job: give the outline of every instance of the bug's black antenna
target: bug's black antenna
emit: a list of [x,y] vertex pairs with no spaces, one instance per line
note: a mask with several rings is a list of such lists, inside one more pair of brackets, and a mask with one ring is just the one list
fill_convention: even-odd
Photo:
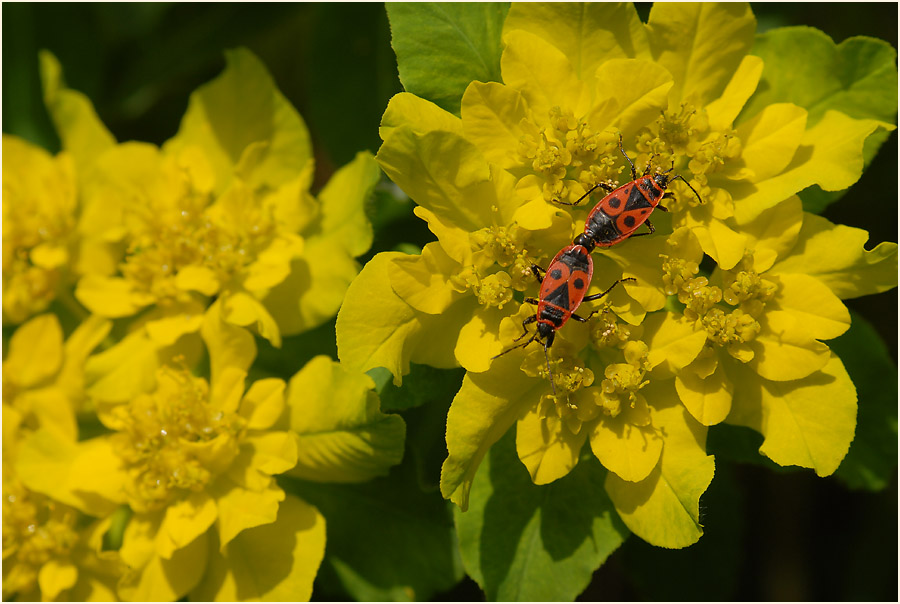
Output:
[[545,357],[548,371],[548,375],[554,397],[556,397],[555,383],[550,363],[548,350],[548,346],[545,342],[544,349]]
[[670,180],[670,182],[679,179],[681,179],[695,195],[700,203],[702,204],[704,203],[702,199],[698,193],[682,175],[677,175]]

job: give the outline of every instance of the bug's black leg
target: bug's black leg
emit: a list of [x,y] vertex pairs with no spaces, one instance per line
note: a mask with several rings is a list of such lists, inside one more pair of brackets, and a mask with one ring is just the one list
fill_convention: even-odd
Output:
[[[631,277],[620,279],[614,282],[611,286],[601,293],[587,296],[583,299],[583,302],[591,301],[600,299],[604,297],[610,293],[615,287],[621,283],[626,282],[637,282],[637,279]],[[587,317],[589,318],[593,313]]]
[[[522,324],[523,330],[523,334],[515,339],[514,342],[517,342],[527,335],[528,335],[527,325],[536,321],[537,321],[537,317],[534,315],[532,315],[523,320]],[[533,335],[531,339],[526,344],[535,338]]]
[[618,145],[619,149],[623,155],[630,165],[631,169],[632,181],[637,180],[637,172],[636,168],[634,164],[630,158],[624,150],[623,145],[623,140],[620,132]]
[[604,189],[605,191],[610,192],[615,189],[609,185],[605,183],[597,183],[592,187],[583,195],[579,199],[574,202],[566,202],[561,200],[557,200],[556,203],[563,205],[573,206],[577,205],[591,194],[595,190],[599,187]]
[[583,317],[577,314],[573,313],[572,312],[571,318],[578,321],[582,323],[585,323],[589,321],[589,320],[597,311],[595,310],[590,313],[587,317]]
[[[534,305],[538,305],[540,301],[536,298],[530,297],[526,297],[523,302]],[[534,320],[535,320],[534,317],[530,317]]]
[[668,212],[669,211],[667,208],[660,204],[659,204],[655,207],[658,209],[664,212]]
[[543,279],[543,275],[540,273],[547,273],[544,269],[534,264],[530,266],[532,272],[535,276],[539,283],[542,283]]

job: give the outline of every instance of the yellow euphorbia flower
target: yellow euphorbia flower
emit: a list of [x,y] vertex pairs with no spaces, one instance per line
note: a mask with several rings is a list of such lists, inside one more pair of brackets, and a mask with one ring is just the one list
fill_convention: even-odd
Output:
[[283,335],[295,334],[324,322],[336,312],[346,287],[359,268],[353,258],[367,251],[373,234],[362,207],[379,176],[371,155],[361,152],[353,162],[338,171],[317,198],[310,194],[314,167],[308,132],[302,118],[285,99],[259,61],[245,49],[229,52],[226,72],[194,93],[178,133],[161,147],[135,142],[116,144],[96,118],[88,102],[62,86],[56,61],[47,54],[42,56],[47,102],[66,147],[78,167],[84,207],[78,228],[93,252],[82,259],[75,297],[93,313],[110,318],[131,317],[147,310],[141,324],[154,347],[172,346],[184,334],[196,334],[211,297],[221,298],[225,321],[252,329],[279,347]]
[[46,309],[72,277],[70,266],[77,251],[76,225],[78,213],[74,164],[66,152],[54,157],[45,151],[15,136],[3,134],[3,323],[21,323],[33,315]]
[[[381,123],[383,144],[376,157],[387,174],[421,206],[416,211],[437,237],[418,257],[394,253],[377,255],[352,285],[337,320],[340,358],[354,368],[388,367],[398,382],[411,361],[443,367],[460,365],[469,371],[447,417],[448,458],[442,470],[441,492],[465,509],[473,476],[489,447],[515,423],[519,456],[538,485],[556,480],[574,468],[585,441],[610,473],[606,489],[629,528],[650,542],[669,547],[687,546],[700,538],[699,499],[713,477],[713,461],[705,452],[706,427],[724,420],[734,408],[733,422],[752,426],[782,443],[782,432],[758,406],[772,406],[769,393],[788,389],[802,399],[807,387],[835,379],[835,422],[819,431],[821,450],[807,460],[768,441],[762,451],[780,462],[807,465],[826,475],[834,470],[852,438],[855,396],[848,378],[823,341],[837,336],[849,326],[847,311],[816,273],[791,268],[791,254],[804,255],[797,236],[807,221],[793,195],[814,183],[829,191],[848,187],[861,175],[863,141],[884,123],[828,111],[812,122],[804,108],[788,103],[774,103],[749,116],[741,113],[763,74],[762,59],[749,55],[756,27],[748,5],[656,4],[645,26],[632,8],[618,5],[514,4],[503,30],[502,82],[471,82],[462,97],[460,119],[406,92],[393,98]],[[533,287],[527,264],[551,257],[582,230],[587,211],[600,197],[569,207],[595,185],[632,176],[616,145],[620,135],[635,166],[683,175],[700,198],[678,180],[670,186],[669,213],[650,216],[661,236],[633,238],[595,252],[594,292],[623,275],[637,279],[612,293],[589,326],[563,326],[551,349],[552,393],[542,352],[537,346],[490,361],[521,334],[521,321],[536,311],[531,304],[516,309],[517,291]],[[868,265],[868,292],[893,287],[897,246],[887,244],[867,253],[856,236],[841,243],[840,260],[815,261],[835,284],[854,266]],[[705,255],[718,266],[710,275],[699,273]],[[803,304],[802,291],[815,293],[815,304]],[[760,387],[763,393],[749,400],[742,395]]]

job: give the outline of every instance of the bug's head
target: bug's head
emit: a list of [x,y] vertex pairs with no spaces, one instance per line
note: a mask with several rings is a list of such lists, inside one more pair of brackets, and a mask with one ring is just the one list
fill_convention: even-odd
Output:
[[555,328],[550,322],[539,322],[536,330],[538,334],[538,338],[544,341],[544,347],[549,348],[552,344],[555,334]]
[[671,172],[671,168],[669,171],[656,173],[653,177],[654,182],[661,188],[664,189],[667,187],[670,181],[669,173]]

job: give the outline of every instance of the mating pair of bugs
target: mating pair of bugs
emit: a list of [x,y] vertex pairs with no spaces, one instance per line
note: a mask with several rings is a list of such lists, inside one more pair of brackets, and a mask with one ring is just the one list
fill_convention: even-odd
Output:
[[[618,148],[630,165],[632,181],[616,188],[603,183],[596,184],[574,203],[558,202],[576,206],[598,188],[602,188],[608,193],[590,212],[585,222],[584,232],[578,235],[572,243],[558,252],[546,271],[534,264],[530,268],[541,285],[539,298],[525,298],[525,302],[538,306],[536,314],[528,317],[522,323],[524,333],[515,340],[520,340],[528,335],[527,325],[537,322],[537,326],[529,339],[502,352],[492,358],[497,358],[515,349],[524,347],[536,340],[543,343],[549,378],[554,394],[555,390],[548,350],[554,340],[556,332],[571,318],[586,323],[596,310],[585,318],[574,313],[583,302],[597,300],[607,296],[619,283],[636,280],[632,278],[619,279],[602,293],[585,296],[593,274],[593,262],[590,254],[597,247],[610,247],[630,237],[652,234],[655,230],[648,218],[655,208],[667,211],[659,202],[669,194],[666,190],[671,182],[681,178],[702,203],[702,199],[682,175],[668,176],[675,166],[664,172],[650,175],[651,165],[649,161],[642,176],[638,177],[635,165],[624,150],[620,134]],[[645,222],[650,230],[642,233],[634,233]]]

